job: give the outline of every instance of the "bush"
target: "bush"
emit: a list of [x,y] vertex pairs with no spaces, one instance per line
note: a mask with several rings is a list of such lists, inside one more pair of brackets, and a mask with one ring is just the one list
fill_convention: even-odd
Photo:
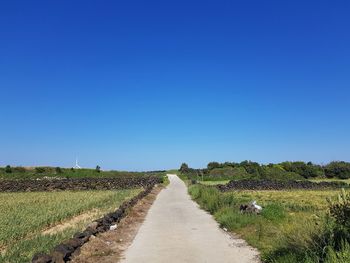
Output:
[[281,166],[287,171],[296,173],[304,177],[304,178],[319,177],[323,177],[324,175],[324,171],[322,167],[318,165],[315,165],[310,162],[307,163],[299,161],[297,162],[285,162],[281,163]]
[[36,167],[35,170],[36,173],[44,173],[45,172],[45,168],[43,167]]
[[218,177],[222,179],[235,179],[250,178],[251,176],[251,175],[247,173],[245,169],[242,167],[226,167],[222,168],[215,168],[210,171],[209,174],[210,177]]
[[329,209],[330,215],[335,221],[334,231],[334,235],[336,248],[340,249],[341,246],[344,241],[350,242],[350,194],[345,192],[344,188],[341,193],[338,197],[338,200],[335,202],[329,200],[330,205]]
[[342,161],[338,162],[332,162],[329,164],[325,166],[325,173],[326,177],[331,178],[335,178],[346,179],[350,178],[350,163]]
[[62,173],[62,169],[60,167],[56,167],[55,170],[55,171],[57,174],[61,174]]
[[208,162],[207,169],[210,170],[217,168],[220,168],[221,167],[220,163],[216,162],[210,162],[209,164]]
[[12,173],[12,170],[10,165],[7,165],[5,168],[5,172],[8,173]]
[[182,173],[186,173],[189,169],[189,167],[186,163],[182,163],[180,169],[178,170]]
[[96,172],[100,173],[101,171],[101,169],[99,165],[97,165],[95,169],[96,171]]

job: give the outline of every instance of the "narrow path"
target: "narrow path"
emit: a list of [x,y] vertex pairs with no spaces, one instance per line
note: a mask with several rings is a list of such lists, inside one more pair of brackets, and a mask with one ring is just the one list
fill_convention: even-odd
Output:
[[233,238],[218,227],[218,225],[211,215],[200,209],[197,204],[193,202],[188,194],[184,182],[175,175],[168,175],[170,183],[158,196],[133,242],[124,255],[123,263],[174,263],[184,262],[195,263],[218,263],[231,262],[229,263],[259,262],[257,251],[250,247],[242,240]]

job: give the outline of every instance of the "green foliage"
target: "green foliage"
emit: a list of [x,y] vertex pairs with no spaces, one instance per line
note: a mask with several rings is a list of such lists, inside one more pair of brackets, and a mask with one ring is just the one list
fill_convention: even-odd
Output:
[[297,162],[285,162],[281,163],[281,166],[287,171],[296,173],[304,177],[305,178],[319,177],[323,177],[324,175],[324,171],[322,167],[318,165],[315,165],[310,162],[307,163],[299,161]]
[[350,178],[350,163],[349,163],[341,161],[339,162],[332,162],[325,166],[325,173],[326,177],[331,178],[335,178],[346,179]]
[[26,171],[27,170],[23,167],[19,166],[20,167],[13,167],[13,172],[16,173],[25,173]]
[[101,171],[101,169],[99,165],[97,165],[95,169],[96,171],[96,172],[100,173]]
[[339,250],[335,250],[335,249],[331,247],[327,247],[324,263],[346,263],[350,262],[350,244],[346,242],[343,242],[340,249]]
[[62,173],[62,169],[60,167],[56,167],[55,170],[57,174],[61,174]]
[[295,262],[304,262],[308,260],[311,262],[336,262],[350,262],[350,233],[349,222],[350,216],[349,212],[350,204],[350,195],[343,190],[339,196],[337,201],[329,201],[329,214],[327,214],[313,222],[302,225],[287,234],[282,245],[272,253],[269,256],[271,262],[284,262],[285,258],[290,258],[295,257]]
[[350,193],[346,193],[344,189],[342,189],[342,193],[338,195],[338,201],[336,202],[329,200],[330,206],[330,213],[333,218],[335,218],[337,224],[340,226],[345,227],[350,233]]
[[215,214],[215,218],[219,223],[220,225],[229,229],[236,229],[243,228],[252,224],[256,221],[256,215],[248,215],[235,212],[231,207],[224,207],[216,212]]
[[210,170],[217,168],[220,168],[221,165],[217,162],[210,162],[209,164],[208,162],[207,169]]
[[[262,253],[262,257],[265,262],[286,263],[307,262],[342,263],[349,262],[350,254],[349,246],[350,242],[349,233],[349,211],[350,195],[343,191],[338,200],[327,203],[326,196],[336,197],[336,191],[306,191],[302,190],[284,191],[237,191],[222,193],[212,187],[201,185],[192,185],[188,190],[194,200],[198,202],[202,208],[212,213],[220,225],[240,235],[252,245],[258,248]],[[263,209],[261,215],[245,214],[239,213],[239,205],[252,201],[256,200],[258,204],[262,205]],[[326,213],[329,207],[329,214]]]
[[284,219],[286,215],[285,214],[285,210],[281,204],[272,203],[265,206],[261,214],[262,216],[268,220],[273,221],[280,221]]
[[5,172],[8,173],[12,173],[12,170],[10,165],[7,165],[5,168]]
[[189,167],[186,163],[182,163],[180,169],[178,170],[182,173],[186,173],[189,169]]
[[325,166],[317,165],[310,162],[305,163],[301,161],[295,162],[285,162],[278,164],[259,165],[259,163],[246,160],[240,163],[230,162],[221,163],[213,162],[208,163],[207,169],[198,169],[198,170],[189,168],[187,164],[183,163],[181,166],[180,171],[190,179],[197,179],[203,172],[203,180],[226,180],[257,179],[286,180],[303,180],[313,178],[324,178],[326,176],[330,178],[339,178],[343,179],[350,178],[350,163],[342,162],[333,162]]
[[269,165],[267,166],[262,166],[262,168],[261,172],[262,176],[261,177],[265,179],[276,180],[304,180],[304,177],[303,177],[297,173],[293,172],[289,172],[285,170],[280,166],[276,165]]
[[41,174],[39,173],[44,173],[46,171],[44,167],[35,167],[35,172]]
[[256,162],[248,161],[244,161],[240,163],[240,167],[243,167],[249,175],[250,174],[258,176],[261,175],[262,171],[261,170],[260,164]]
[[39,167],[33,168],[15,167],[11,167],[11,173],[7,173],[5,168],[0,168],[0,179],[33,179],[47,177],[77,178],[92,177],[101,177],[140,176],[149,176],[149,175],[162,177],[165,174],[161,171],[147,172],[135,172],[113,171],[102,171],[101,169],[99,173],[96,172],[96,169],[76,169],[72,168],[50,167]]

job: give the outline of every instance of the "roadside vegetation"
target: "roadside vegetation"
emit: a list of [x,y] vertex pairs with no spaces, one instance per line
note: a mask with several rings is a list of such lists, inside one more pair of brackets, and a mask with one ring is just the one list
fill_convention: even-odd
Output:
[[[337,198],[339,191],[292,190],[288,191],[234,191],[223,193],[214,187],[196,184],[189,187],[189,192],[193,199],[199,203],[202,208],[210,212],[221,225],[231,231],[238,234],[250,244],[261,251],[263,261],[268,262],[345,262],[350,262],[350,194],[341,193],[339,200]],[[240,204],[250,203],[253,199],[264,208],[261,214],[244,214],[240,212]],[[338,201],[327,202],[327,197]]]
[[[103,215],[114,210],[124,201],[131,198],[139,193],[142,189],[126,189],[128,190],[106,191],[71,191],[47,192],[0,193],[0,262],[29,262],[34,254],[38,252],[48,252],[60,242],[69,238],[76,232],[85,228],[86,224]],[[70,223],[67,226],[51,232],[47,230],[67,221]],[[74,220],[78,215],[82,216],[78,220]]]
[[[192,198],[204,209],[211,213],[223,228],[238,234],[251,245],[259,249],[263,262],[284,263],[308,262],[341,263],[350,262],[350,195],[339,187],[349,188],[350,178],[350,163],[342,162],[332,162],[324,166],[302,162],[285,162],[277,164],[262,165],[252,161],[246,161],[239,163],[228,162],[224,163],[210,162],[205,169],[191,169],[184,162],[179,169],[180,177],[189,184],[189,192]],[[249,213],[241,213],[240,207],[252,202],[256,201],[258,205],[262,206],[261,214]],[[321,190],[309,190],[309,181],[322,184]],[[258,189],[257,185],[266,185],[268,190],[239,190],[234,185],[243,186],[243,189]],[[291,188],[277,190],[270,186],[282,184]],[[293,189],[294,185],[303,188],[307,189]],[[328,186],[327,182],[337,182],[334,184]]]

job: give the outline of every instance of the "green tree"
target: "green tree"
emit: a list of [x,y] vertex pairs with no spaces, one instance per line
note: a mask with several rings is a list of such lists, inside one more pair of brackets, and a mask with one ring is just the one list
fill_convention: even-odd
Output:
[[188,171],[189,170],[189,166],[185,163],[182,163],[180,169],[178,170],[182,173],[184,173]]
[[216,162],[210,162],[209,164],[208,162],[207,168],[208,170],[212,170],[216,168],[220,168],[221,164],[220,166],[220,163]]
[[12,170],[10,165],[7,165],[5,168],[5,172],[8,173],[12,173]]
[[334,161],[325,166],[325,173],[326,177],[331,178],[336,177],[334,178],[346,179],[350,178],[350,163],[342,161],[338,161],[336,162]]

